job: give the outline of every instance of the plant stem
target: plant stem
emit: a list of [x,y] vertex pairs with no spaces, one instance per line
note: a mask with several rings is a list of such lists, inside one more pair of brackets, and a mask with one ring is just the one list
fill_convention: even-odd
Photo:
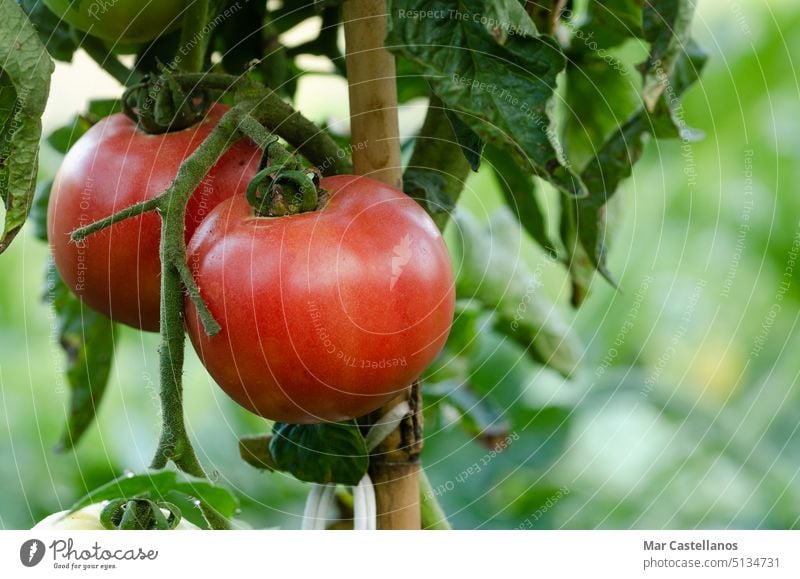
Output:
[[252,82],[247,77],[215,73],[180,73],[173,76],[185,89],[193,89],[198,87],[225,92],[236,90],[251,94],[252,110],[250,114],[270,132],[278,135],[295,148],[306,158],[318,168],[323,175],[346,174],[352,173],[353,169],[349,154],[338,145],[327,133],[297,111],[276,93]]
[[257,107],[251,114],[270,131],[279,135],[295,148],[318,168],[322,175],[349,174],[353,169],[349,155],[323,130],[296,111],[273,91],[260,100]]
[[209,0],[193,0],[186,10],[183,20],[180,41],[181,52],[183,56],[179,69],[190,72],[198,72],[203,70],[207,43],[206,34],[204,30],[208,20]]
[[422,530],[452,530],[446,515],[441,506],[436,498],[429,480],[424,470],[420,471],[420,490]]
[[164,194],[145,201],[137,203],[116,213],[78,229],[72,232],[71,237],[72,241],[80,241],[92,234],[108,227],[123,220],[140,215],[158,208],[164,199]]
[[186,206],[190,197],[210,169],[236,140],[241,110],[234,108],[227,112],[204,142],[182,164],[172,185],[165,194],[163,203],[159,206],[162,222],[160,254],[161,260],[161,310],[160,319],[161,343],[159,348],[162,416],[162,433],[152,465],[155,469],[163,468],[170,459],[183,471],[199,477],[205,476],[186,432],[183,411],[182,371],[184,358],[184,321],[183,317],[184,297],[182,279],[177,263],[185,260],[186,249],[184,235]]

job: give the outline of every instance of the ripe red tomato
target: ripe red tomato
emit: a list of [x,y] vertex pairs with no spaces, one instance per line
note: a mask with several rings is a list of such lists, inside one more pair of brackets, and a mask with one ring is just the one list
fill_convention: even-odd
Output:
[[[69,239],[73,231],[141,201],[149,199],[163,192],[174,179],[182,161],[196,149],[217,123],[228,108],[215,104],[203,121],[185,130],[159,135],[149,135],[137,130],[135,124],[123,114],[115,114],[100,121],[76,142],[65,157],[54,182],[48,212],[48,234],[57,269],[66,283],[87,305],[117,321],[143,330],[157,331],[159,326],[160,268],[159,252],[160,218],[153,212],[118,223],[77,243]],[[247,185],[257,171],[261,152],[252,142],[242,141],[233,146],[219,161],[195,192],[187,207],[186,236],[188,240],[201,221],[218,203],[234,194],[244,194]]]
[[211,338],[204,333],[192,301],[187,301],[187,325],[193,345],[210,374],[229,396],[246,408],[269,419],[296,424],[344,420],[364,415],[383,405],[421,374],[445,344],[452,321],[455,299],[452,267],[446,247],[436,226],[420,206],[400,191],[366,177],[340,176],[323,179],[321,187],[330,193],[318,211],[277,218],[256,217],[244,196],[234,197],[220,204],[199,227],[188,246],[188,263],[201,289],[202,296],[223,330]]

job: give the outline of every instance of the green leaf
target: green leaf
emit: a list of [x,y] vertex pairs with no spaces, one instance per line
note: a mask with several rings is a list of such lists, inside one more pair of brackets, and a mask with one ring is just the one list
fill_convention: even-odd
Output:
[[413,142],[413,151],[404,174],[404,191],[425,208],[440,229],[444,229],[450,214],[462,191],[470,169],[464,149],[458,143],[452,122],[448,117],[447,108],[435,94],[431,94],[424,123]]
[[425,385],[424,392],[426,396],[447,404],[456,409],[461,416],[461,425],[468,434],[477,438],[490,447],[507,436],[511,427],[505,412],[490,396],[477,394],[467,382],[460,383],[452,380],[448,380],[435,384]]
[[[586,192],[579,176],[566,166],[551,138],[555,140],[548,111],[548,104],[556,88],[556,77],[564,69],[566,60],[555,39],[543,36],[510,35],[503,45],[490,34],[477,18],[450,18],[450,12],[457,9],[463,14],[484,15],[483,2],[476,0],[393,0],[390,4],[390,30],[386,40],[386,48],[411,60],[427,79],[436,95],[451,109],[482,139],[506,150],[517,157],[520,164],[553,183],[556,188],[569,195],[583,196]],[[415,18],[408,15],[421,13],[441,14],[440,18]]]
[[90,504],[120,498],[148,497],[155,500],[166,499],[169,492],[178,492],[195,498],[224,516],[231,517],[238,511],[239,501],[233,493],[204,479],[197,478],[173,471],[161,471],[139,475],[126,474],[95,489],[80,499],[70,508],[70,512],[74,512]]
[[422,204],[428,213],[432,215],[441,214],[449,214],[454,209],[456,202],[447,193],[445,176],[427,168],[417,167],[411,167],[405,171],[403,179],[404,192]]
[[48,207],[53,180],[46,180],[40,182],[37,187],[29,218],[33,225],[35,237],[41,241],[48,242],[47,220]]
[[[4,228],[0,240],[0,253],[6,249],[25,222],[33,200],[38,166],[38,153],[41,134],[41,119],[47,100],[53,63],[25,14],[15,2],[5,1],[0,3],[0,21],[4,22],[0,30],[0,62],[2,66],[0,85],[0,112],[4,113],[0,121],[0,196],[5,203],[6,211]],[[15,97],[15,105],[9,111],[10,93],[12,84]]]
[[[634,165],[641,156],[648,138],[652,135],[658,138],[685,138],[690,140],[697,138],[697,132],[687,127],[678,115],[679,97],[698,79],[708,57],[694,41],[688,41],[686,52],[680,55],[665,90],[652,114],[643,108],[634,114],[611,135],[581,174],[590,192],[588,197],[577,201],[567,217],[573,221],[562,228],[564,244],[575,250],[569,259],[575,266],[571,271],[576,273],[584,261],[584,257],[608,279],[611,279],[605,268],[606,245],[603,240],[605,219],[602,209],[617,190],[622,180],[630,176]],[[570,238],[571,226],[578,230],[580,243],[585,251],[581,251]],[[585,275],[580,274],[574,282],[586,289]]]
[[269,449],[272,435],[258,435],[256,436],[249,436],[240,438],[239,443],[239,447],[240,457],[250,465],[263,470],[274,471],[279,470],[275,462]]
[[445,113],[450,123],[457,141],[472,171],[477,172],[480,167],[482,154],[485,144],[481,138],[452,110],[446,108]]
[[74,53],[79,47],[72,33],[72,27],[47,8],[43,0],[17,0],[18,4],[27,15],[37,32],[41,41],[45,46],[48,52],[54,59],[66,62],[71,62]]
[[53,149],[62,154],[66,154],[76,141],[88,131],[92,124],[84,117],[76,116],[69,124],[59,128],[52,132],[47,138],[47,142]]
[[536,198],[536,186],[534,178],[523,171],[513,159],[498,149],[490,146],[486,151],[485,156],[491,165],[508,207],[532,238],[551,256],[555,257],[557,252],[549,237],[546,219]]
[[368,469],[369,457],[365,441],[355,421],[339,423],[330,423],[299,425],[276,423],[273,428],[273,437],[270,443],[270,451],[277,466],[282,470],[289,472],[300,480],[322,484],[335,483],[350,485],[357,485]]
[[58,322],[59,341],[67,357],[66,376],[70,389],[70,409],[65,430],[56,449],[63,451],[74,447],[93,421],[107,385],[113,359],[115,343],[114,336],[114,325],[109,319],[85,306],[70,291],[62,280],[51,261],[48,268],[47,298],[53,306]]
[[654,110],[666,85],[665,80],[671,77],[676,60],[681,57],[689,40],[691,24],[695,9],[695,0],[651,0],[646,2],[643,11],[643,26],[644,38],[651,43],[650,53],[646,62],[641,65],[643,80],[643,98],[648,111]]
[[576,32],[572,43],[576,52],[583,53],[593,53],[601,49],[609,49],[617,46],[631,38],[639,38],[643,37],[642,22],[642,6],[646,0],[589,0],[585,22]]
[[398,101],[401,105],[413,99],[418,98],[428,97],[430,90],[428,82],[418,71],[416,66],[408,60],[399,56],[396,59],[396,70]]
[[565,120],[566,147],[570,159],[579,167],[584,167],[597,153],[608,137],[624,123],[638,108],[641,103],[639,92],[639,77],[613,61],[609,62],[592,56],[588,56],[582,59],[571,61],[567,68],[567,82]]
[[485,25],[490,33],[502,44],[512,35],[524,35],[534,37],[538,35],[537,28],[523,7],[519,0],[491,0],[484,2],[485,14]]
[[103,118],[122,111],[121,101],[118,99],[97,99],[89,102],[88,110],[85,118],[92,124],[99,122]]
[[[582,214],[577,203],[563,197],[560,201],[561,208],[560,231],[561,240],[566,252],[564,261],[569,273],[572,287],[571,298],[571,305],[577,309],[586,299],[596,266],[594,262],[601,263],[605,257],[595,253],[591,258],[584,246],[590,235],[594,235],[598,241],[602,236],[598,233],[604,230],[604,214],[602,206],[595,211],[587,210]],[[593,244],[586,247],[594,247]]]

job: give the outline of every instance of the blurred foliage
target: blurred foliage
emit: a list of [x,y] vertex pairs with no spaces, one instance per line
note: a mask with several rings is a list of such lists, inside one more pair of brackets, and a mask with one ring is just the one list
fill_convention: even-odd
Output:
[[[793,279],[799,232],[800,199],[792,193],[800,173],[798,132],[790,121],[800,114],[792,57],[800,54],[800,9],[788,1],[768,6],[764,3],[700,3],[694,35],[711,56],[701,81],[687,93],[682,111],[686,125],[704,130],[706,139],[698,142],[662,141],[645,149],[641,162],[607,208],[606,220],[617,220],[608,263],[623,291],[617,292],[596,276],[584,308],[572,314],[567,306],[573,287],[563,270],[525,234],[512,232],[501,212],[506,194],[488,162],[470,178],[460,204],[493,245],[509,247],[518,276],[534,276],[544,319],[561,322],[581,340],[580,368],[568,379],[539,364],[526,345],[490,312],[498,308],[486,288],[471,288],[471,301],[459,303],[459,323],[446,353],[430,372],[424,462],[434,490],[456,528],[782,528],[795,527],[800,516],[798,363],[791,354],[799,343],[797,282]],[[0,438],[0,528],[24,528],[128,470],[142,471],[148,464],[158,430],[157,337],[119,329],[116,357],[102,411],[73,455],[52,453],[69,410],[56,318],[38,301],[47,249],[27,230],[0,262],[0,407],[8,435]],[[298,528],[306,487],[286,474],[259,472],[238,459],[237,438],[270,430],[268,424],[238,408],[223,396],[191,353],[186,372],[188,426],[202,461],[217,473],[217,481],[236,491],[241,503],[241,526]],[[559,197],[547,184],[539,183],[535,198],[545,215],[558,214]],[[588,153],[614,123],[598,118],[581,150]],[[610,48],[611,54],[627,61],[642,54],[634,40]],[[317,120],[326,121],[342,115],[342,103],[333,103]],[[455,224],[446,233],[454,248],[461,231]],[[42,178],[51,178],[55,166],[44,166]],[[456,251],[461,286],[464,264]]]

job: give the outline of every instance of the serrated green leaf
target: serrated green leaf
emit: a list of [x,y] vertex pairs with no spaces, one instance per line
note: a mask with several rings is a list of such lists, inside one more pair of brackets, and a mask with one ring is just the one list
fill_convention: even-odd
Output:
[[[566,60],[555,39],[543,36],[510,35],[504,44],[500,44],[477,19],[473,18],[462,19],[448,17],[453,9],[465,14],[481,15],[484,9],[483,2],[476,0],[460,0],[454,3],[443,0],[391,0],[390,5],[390,30],[386,40],[386,48],[411,60],[427,79],[436,95],[484,140],[506,150],[517,157],[522,165],[551,182],[557,188],[568,195],[583,196],[586,192],[579,176],[564,164],[553,141],[548,105],[556,87],[556,77],[564,69]],[[441,18],[414,18],[407,15],[421,13],[441,14]]]
[[[697,132],[688,128],[676,114],[679,106],[679,97],[698,79],[708,57],[696,43],[689,40],[686,52],[682,53],[675,64],[672,76],[652,113],[643,108],[634,114],[611,135],[581,174],[590,192],[588,197],[579,200],[561,217],[570,219],[572,223],[562,223],[562,239],[568,248],[568,260],[572,265],[573,281],[584,293],[588,285],[585,272],[578,273],[584,266],[585,259],[611,282],[611,277],[605,267],[606,244],[603,208],[615,193],[622,181],[631,175],[634,165],[640,158],[649,137],[695,139]],[[577,228],[579,246],[571,237],[572,229]]]
[[289,472],[300,480],[322,484],[335,483],[350,485],[357,485],[367,471],[369,464],[369,456],[365,441],[355,421],[339,423],[330,423],[299,425],[276,423],[273,428],[273,437],[270,443],[270,451],[277,466],[282,470]]
[[48,267],[46,298],[50,301],[57,317],[59,342],[66,355],[66,376],[70,391],[70,407],[65,430],[57,448],[61,451],[73,448],[94,420],[98,408],[106,389],[113,359],[115,343],[114,336],[114,324],[109,319],[85,306],[67,288],[51,262]]
[[215,485],[209,481],[171,471],[162,471],[137,475],[124,475],[95,489],[80,499],[70,508],[70,512],[74,512],[90,504],[121,498],[148,497],[156,500],[165,499],[170,492],[178,492],[195,498],[212,508],[225,517],[231,517],[236,513],[239,507],[239,502],[235,495],[225,488]]
[[37,32],[41,41],[45,46],[48,52],[54,59],[66,62],[71,62],[74,53],[79,47],[72,32],[72,27],[65,21],[49,10],[42,0],[16,0],[27,15]]
[[557,252],[549,237],[546,219],[536,198],[536,184],[534,178],[523,171],[512,158],[498,149],[490,146],[485,150],[485,156],[491,165],[508,207],[532,238],[551,256],[555,257]]
[[[5,116],[0,119],[2,141],[0,145],[0,195],[5,203],[6,211],[4,228],[0,240],[0,253],[5,250],[24,224],[33,201],[38,167],[38,154],[41,135],[41,119],[47,100],[53,63],[24,12],[15,2],[3,1],[0,5],[0,21],[4,22],[0,30],[0,60],[3,76],[7,78],[2,83]],[[14,86],[15,106],[9,111],[7,107],[9,82]]]

